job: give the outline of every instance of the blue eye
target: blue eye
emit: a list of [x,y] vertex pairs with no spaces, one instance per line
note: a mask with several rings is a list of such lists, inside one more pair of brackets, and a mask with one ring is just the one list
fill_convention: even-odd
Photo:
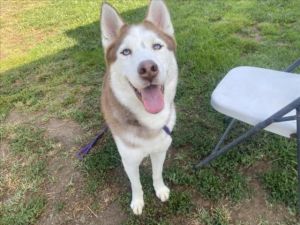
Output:
[[155,44],[153,44],[152,48],[155,50],[160,50],[163,46],[161,44],[157,43]]
[[122,54],[125,56],[127,56],[131,54],[133,52],[131,50],[126,48],[127,49],[122,50],[121,53]]

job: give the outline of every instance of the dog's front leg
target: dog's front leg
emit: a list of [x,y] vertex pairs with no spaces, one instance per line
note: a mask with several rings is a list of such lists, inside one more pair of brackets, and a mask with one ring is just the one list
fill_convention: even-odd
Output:
[[169,189],[164,183],[162,175],[164,161],[166,156],[166,151],[162,151],[164,152],[160,152],[152,153],[150,154],[152,165],[152,170],[153,184],[156,194],[157,197],[163,202],[167,201],[169,197],[170,190]]
[[142,186],[140,181],[139,166],[142,160],[143,159],[131,159],[125,158],[127,159],[122,159],[124,168],[126,172],[131,183],[132,195],[132,200],[130,205],[132,209],[134,214],[138,215],[142,214],[142,212],[144,205],[143,193]]

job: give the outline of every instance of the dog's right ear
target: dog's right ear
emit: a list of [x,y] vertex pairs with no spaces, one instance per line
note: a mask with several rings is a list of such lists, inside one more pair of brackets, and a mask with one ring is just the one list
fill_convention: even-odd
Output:
[[110,5],[106,3],[102,3],[101,18],[101,23],[102,43],[104,49],[105,49],[114,41],[118,34],[121,28],[124,24],[123,20],[121,18],[115,9]]

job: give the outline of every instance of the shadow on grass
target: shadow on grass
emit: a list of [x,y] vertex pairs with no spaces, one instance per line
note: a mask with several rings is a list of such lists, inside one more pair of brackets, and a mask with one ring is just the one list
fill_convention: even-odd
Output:
[[[85,87],[91,88],[92,90],[79,93],[73,93],[75,98],[84,96],[83,103],[79,108],[80,112],[67,115],[79,122],[93,118],[99,119],[99,108],[98,106],[102,80],[104,74],[105,66],[103,54],[103,50],[100,43],[100,31],[99,20],[66,32],[66,35],[77,41],[76,45],[72,47],[59,52],[58,54],[48,56],[19,67],[11,69],[2,73],[0,79],[1,110],[0,108],[1,121],[3,121],[13,107],[17,107],[33,111],[44,110],[53,113],[57,112],[61,116],[66,115],[57,111],[65,111],[71,107],[76,107],[79,105],[73,104],[77,100],[61,101],[55,97],[65,98],[61,96],[54,92],[58,91],[58,85],[65,88],[59,91],[68,92],[68,87],[72,88],[76,87],[80,88]],[[130,20],[137,15],[145,14],[146,8],[145,7],[125,12],[122,16]],[[47,95],[50,91],[51,95]]]

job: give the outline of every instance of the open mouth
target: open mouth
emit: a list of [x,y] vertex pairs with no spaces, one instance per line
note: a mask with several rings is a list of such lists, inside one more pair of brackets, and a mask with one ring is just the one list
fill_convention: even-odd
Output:
[[143,104],[146,111],[153,114],[159,113],[164,107],[164,86],[160,85],[150,85],[140,90],[139,90],[136,88],[129,82],[132,87],[134,90],[137,97]]

